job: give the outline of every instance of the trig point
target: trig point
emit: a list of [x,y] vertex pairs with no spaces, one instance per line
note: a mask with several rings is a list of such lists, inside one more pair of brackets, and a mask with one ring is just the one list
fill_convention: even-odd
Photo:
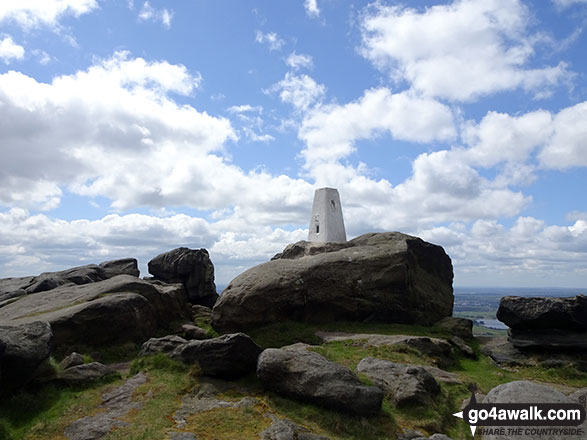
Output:
[[337,189],[331,188],[319,188],[315,192],[309,228],[308,241],[313,242],[347,242],[340,199]]

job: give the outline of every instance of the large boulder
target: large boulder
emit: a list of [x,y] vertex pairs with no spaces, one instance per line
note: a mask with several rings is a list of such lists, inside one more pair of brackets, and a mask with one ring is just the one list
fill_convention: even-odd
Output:
[[193,304],[197,304],[212,307],[218,298],[214,281],[214,267],[211,261],[207,249],[201,249],[197,250],[181,247],[156,256],[148,264],[148,271],[157,279],[169,283],[180,283],[184,286],[187,296],[188,301]]
[[413,406],[429,406],[433,403],[433,399],[440,391],[440,387],[433,376],[424,367],[415,365],[395,363],[390,361],[368,357],[361,360],[357,367],[357,372],[362,373],[371,379],[374,383],[385,391],[389,393],[394,405],[398,407]]
[[0,346],[5,348],[0,358],[1,375],[0,380],[0,396],[16,390],[31,380],[38,367],[49,357],[53,339],[53,335],[50,325],[44,322],[32,322],[16,326],[0,326]]
[[178,345],[170,354],[171,358],[188,363],[197,363],[204,375],[229,379],[238,378],[255,370],[258,358],[262,350],[250,337],[243,333],[236,333],[205,340],[192,340],[184,344]]
[[578,295],[574,297],[559,298],[553,297],[525,297],[507,296],[502,298],[497,313],[497,318],[511,328],[520,329],[549,329],[553,328],[580,331],[587,331],[587,295]]
[[430,325],[451,314],[454,300],[452,287],[453,273],[451,260],[440,246],[428,243],[418,238],[396,232],[366,234],[345,243],[312,243],[303,241],[289,246],[272,260],[252,268],[235,278],[223,292],[213,310],[212,325],[220,331],[239,331],[288,319],[321,322],[337,320],[376,321]]
[[83,285],[68,284],[42,293],[28,295],[0,308],[0,324],[14,326],[35,321],[43,321],[51,324],[54,334],[56,351],[69,352],[77,346],[96,346],[129,341],[141,342],[154,335],[159,328],[167,328],[171,322],[189,319],[189,307],[186,301],[183,287],[179,285],[166,285],[159,283],[145,281],[130,275],[119,275],[106,280]]
[[579,351],[587,349],[587,295],[578,295],[574,297],[559,298],[543,297],[520,297],[508,296],[501,299],[497,315],[500,320],[510,327],[509,334],[509,340],[516,348],[537,350]]
[[508,332],[508,339],[516,348],[523,349],[529,348],[534,349],[544,349],[553,350],[574,351],[587,350],[587,331],[576,331],[553,328],[549,329],[531,330],[527,329],[510,329]]
[[380,411],[383,398],[383,393],[380,388],[364,385],[354,373],[346,367],[330,361],[319,354],[302,348],[293,347],[284,349],[266,349],[260,354],[257,366],[257,376],[265,387],[280,394],[345,412],[363,415],[375,414]]
[[125,274],[135,277],[139,277],[139,272],[136,259],[132,258],[116,260],[103,262],[98,265],[94,264],[76,267],[56,272],[46,272],[36,276],[0,279],[0,302],[23,295],[47,291],[66,284],[72,284],[81,285],[105,280],[115,276]]
[[[574,399],[565,395],[549,386],[528,381],[515,381],[499,385],[492,389],[487,395],[482,403],[514,403],[512,404],[553,403],[559,404],[577,403]],[[514,437],[520,440],[576,440],[580,437],[576,435],[565,436],[558,433],[552,434],[536,435],[526,432],[525,426],[523,429],[524,434]],[[482,440],[508,440],[513,437],[510,435],[484,435]],[[583,428],[583,432],[587,432],[587,420],[579,428]]]

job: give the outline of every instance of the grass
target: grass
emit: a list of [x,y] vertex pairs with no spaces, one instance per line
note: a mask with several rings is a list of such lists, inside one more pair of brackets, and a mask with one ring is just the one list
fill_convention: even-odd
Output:
[[272,324],[255,329],[247,332],[256,343],[265,348],[276,348],[300,342],[312,345],[319,345],[322,341],[314,334],[319,331],[328,332],[371,333],[388,335],[401,334],[418,336],[439,337],[450,337],[449,333],[445,329],[439,328],[413,325],[395,324],[367,323],[339,321],[330,323],[318,324],[312,324],[293,321],[286,321]]
[[100,401],[101,394],[111,388],[120,385],[121,379],[112,377],[102,381],[96,382],[86,387],[69,387],[50,384],[36,390],[23,391],[9,398],[2,399],[0,406],[0,438],[4,440],[46,440],[63,439],[62,433],[72,422],[82,417],[95,414]]
[[[389,395],[384,400],[381,413],[368,417],[350,415],[286,398],[264,390],[254,373],[237,381],[235,388],[218,395],[219,399],[235,401],[247,396],[253,396],[257,402],[251,406],[210,410],[188,416],[185,431],[194,433],[200,440],[259,439],[259,433],[272,423],[270,415],[288,418],[317,434],[340,440],[374,440],[394,438],[396,433],[409,428],[419,430],[428,436],[439,431],[453,438],[469,438],[468,425],[451,415],[459,410],[462,400],[469,396],[468,383],[474,383],[483,394],[501,383],[525,379],[583,388],[587,383],[587,373],[570,366],[551,368],[533,366],[504,369],[496,366],[490,358],[481,354],[478,341],[470,344],[479,356],[476,360],[456,354],[451,371],[457,373],[464,384],[441,384],[441,392],[427,407],[394,408]],[[105,391],[121,384],[122,379],[111,379],[84,388],[62,387],[48,385],[37,390],[24,392],[0,402],[0,438],[8,440],[62,440],[64,429],[75,420],[99,412],[100,397]],[[135,390],[134,398],[141,402],[141,408],[128,414],[124,419],[128,426],[113,429],[105,440],[164,440],[171,431],[176,431],[173,415],[181,405],[181,397],[192,390],[198,383],[200,371],[197,365],[185,365],[161,354],[134,359],[130,367],[130,376],[142,370],[150,379]],[[265,347],[278,347],[298,342],[315,345],[312,349],[330,360],[346,366],[354,371],[361,359],[368,356],[404,363],[427,365],[436,365],[433,359],[406,345],[370,347],[359,341],[334,341],[320,345],[315,331],[339,331],[357,333],[401,334],[446,337],[444,330],[417,326],[353,323],[310,324],[282,322],[249,332],[255,341]],[[128,343],[104,349],[97,353],[86,348],[82,353],[97,354],[100,360],[113,362],[135,358],[139,348],[136,344]],[[360,375],[362,382],[371,384],[366,376]],[[55,367],[57,363],[53,358],[50,363]],[[86,354],[84,361],[91,360]]]
[[272,421],[267,415],[268,411],[268,407],[261,401],[253,406],[230,408],[217,409],[198,413],[190,416],[186,419],[187,425],[185,428],[186,432],[194,432],[199,440],[233,440],[237,438],[240,440],[259,440],[259,433],[271,425]]
[[376,415],[365,417],[341,413],[309,404],[290,400],[274,394],[270,394],[267,401],[272,410],[309,429],[314,433],[324,435],[334,439],[347,440],[380,440],[392,438],[393,433],[397,431],[397,425],[391,412],[390,406],[385,401],[381,412]]
[[172,415],[181,406],[180,396],[190,391],[197,384],[193,367],[174,361],[162,354],[137,359],[133,362],[130,369],[130,376],[140,371],[148,373],[148,382],[137,387],[133,395],[135,399],[142,402],[140,410],[129,413],[123,420],[128,423],[128,426],[114,429],[103,440],[155,440],[164,439],[166,434],[174,425]]

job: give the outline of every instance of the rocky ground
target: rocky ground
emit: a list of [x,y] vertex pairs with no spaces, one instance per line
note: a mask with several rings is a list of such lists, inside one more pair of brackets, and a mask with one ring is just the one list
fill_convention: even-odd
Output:
[[[548,301],[505,298],[498,314],[513,327],[508,338],[474,339],[469,320],[449,317],[452,309],[452,266],[443,249],[400,233],[366,235],[341,246],[317,246],[302,242],[291,246],[271,262],[238,276],[216,303],[212,264],[206,251],[182,248],[157,256],[149,265],[155,278],[139,279],[135,260],[126,259],[35,276],[0,281],[0,439],[145,439],[198,440],[217,439],[307,440],[346,439],[443,440],[471,438],[468,425],[451,414],[461,411],[474,388],[479,402],[584,402],[587,395],[587,359],[580,349],[587,322],[584,297]],[[527,345],[548,329],[565,335],[563,347],[558,339]],[[398,308],[410,311],[392,323]]]

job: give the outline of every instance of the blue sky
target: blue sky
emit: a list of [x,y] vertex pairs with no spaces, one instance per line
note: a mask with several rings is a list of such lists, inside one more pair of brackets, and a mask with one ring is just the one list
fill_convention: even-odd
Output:
[[264,261],[291,243],[305,238],[314,190],[325,185],[339,188],[349,238],[371,231],[399,230],[442,245],[453,259],[456,286],[587,286],[587,31],[587,0],[355,1],[326,0],[270,1],[19,0],[0,4],[0,277],[19,276],[129,256],[138,258],[144,276],[147,262],[157,254],[178,246],[209,249],[216,268],[217,283],[224,284],[246,268]]

